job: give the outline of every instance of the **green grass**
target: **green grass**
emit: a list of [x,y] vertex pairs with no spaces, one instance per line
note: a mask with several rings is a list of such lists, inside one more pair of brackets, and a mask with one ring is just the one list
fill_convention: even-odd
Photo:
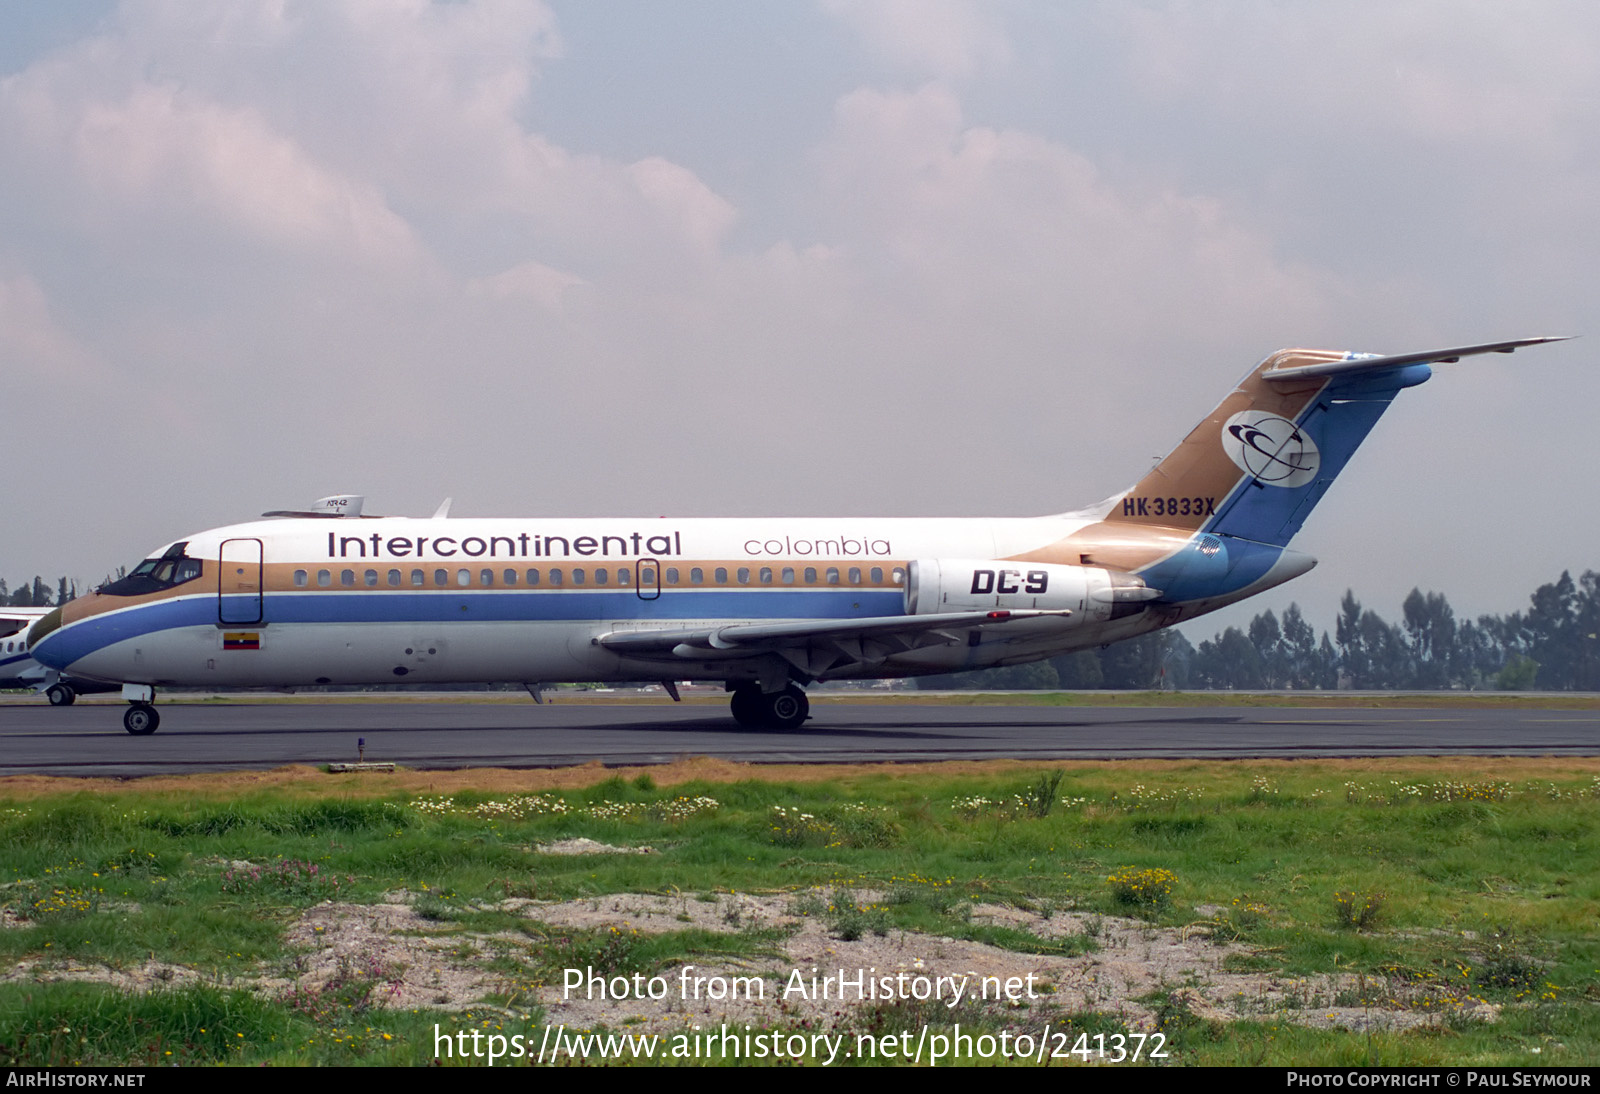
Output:
[[[617,893],[785,892],[840,940],[898,929],[986,943],[1018,954],[1078,955],[1099,945],[1093,932],[1054,937],[973,919],[975,904],[1141,918],[1174,929],[1195,925],[1252,947],[1232,967],[1296,977],[1356,974],[1386,998],[1476,998],[1503,1009],[1494,1024],[1447,1019],[1429,1030],[1358,1033],[1271,1021],[1220,1023],[1162,1010],[1180,1064],[1577,1064],[1600,1056],[1600,798],[1592,775],[1486,777],[1427,763],[1368,765],[1327,762],[1298,764],[1067,765],[1048,811],[1036,803],[1055,770],[914,774],[875,770],[821,782],[749,781],[656,787],[654,780],[610,777],[583,788],[532,795],[327,793],[328,777],[308,776],[304,787],[246,792],[226,801],[200,793],[118,791],[0,800],[0,904],[7,912],[0,959],[33,966],[36,977],[0,984],[0,1064],[430,1063],[433,1027],[542,1030],[533,987],[585,965],[620,975],[726,960],[767,971],[779,967],[783,936],[770,928],[730,922],[731,932],[555,929],[492,905],[510,895],[552,901]],[[482,958],[505,985],[476,1017],[381,1007],[383,969],[355,964],[322,991],[252,995],[240,986],[296,961],[284,930],[321,901],[372,903],[397,889],[423,895],[417,907],[437,930],[505,940]],[[63,967],[128,970],[154,963],[183,967],[196,975],[137,995],[94,983],[44,982]],[[578,836],[656,851],[654,855],[539,856],[537,844]],[[1055,1028],[1078,1034],[1129,1032],[1105,1012],[1054,1013]],[[1107,879],[1170,874],[1170,896],[1130,899]],[[901,1028],[905,1014],[883,1009],[853,1013],[851,1030]],[[805,814],[816,826],[774,821]],[[1004,1020],[978,1014],[978,1029]],[[834,894],[831,910],[811,889]]]

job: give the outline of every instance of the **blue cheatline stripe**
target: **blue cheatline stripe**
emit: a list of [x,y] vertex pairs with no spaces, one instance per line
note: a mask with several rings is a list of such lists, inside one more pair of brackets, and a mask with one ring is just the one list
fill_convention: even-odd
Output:
[[0,667],[15,664],[19,662],[28,661],[33,659],[30,653],[26,653],[19,655],[0,658]]
[[[668,622],[680,620],[849,619],[902,614],[904,596],[897,590],[828,589],[666,590],[659,599],[643,600],[629,590],[471,590],[269,593],[265,599],[265,625],[311,623],[414,623],[420,625],[492,622]],[[35,645],[31,655],[44,664],[64,669],[89,654],[119,642],[168,629],[208,625],[246,631],[263,624],[218,624],[218,598],[213,594],[164,600],[82,620],[57,629]],[[253,595],[223,600],[256,603]]]
[[118,642],[171,628],[210,624],[216,623],[216,595],[212,594],[157,601],[117,612],[97,615],[56,629],[39,641],[32,650],[35,660],[63,671],[83,657]]
[[903,611],[903,595],[897,590],[802,589],[758,588],[747,590],[665,591],[660,598],[644,600],[628,590],[445,590],[418,592],[386,591],[362,593],[326,592],[268,595],[266,617],[269,622],[391,622],[508,621],[640,621],[694,619],[730,619],[855,618],[899,614]]

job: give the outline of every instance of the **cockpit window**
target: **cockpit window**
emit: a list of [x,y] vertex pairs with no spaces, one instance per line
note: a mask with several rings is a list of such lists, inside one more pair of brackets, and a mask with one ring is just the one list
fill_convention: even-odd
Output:
[[202,560],[187,557],[184,553],[187,541],[173,544],[159,557],[144,560],[127,575],[100,588],[101,593],[114,596],[137,596],[159,591],[194,580],[203,574]]

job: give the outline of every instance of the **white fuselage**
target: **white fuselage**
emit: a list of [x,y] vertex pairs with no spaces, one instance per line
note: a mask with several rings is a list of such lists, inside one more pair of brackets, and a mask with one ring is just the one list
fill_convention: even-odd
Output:
[[[375,518],[272,519],[201,533],[168,547],[202,563],[201,575],[166,589],[122,598],[98,592],[69,606],[60,629],[44,639],[49,657],[90,678],[154,685],[283,686],[319,684],[671,679],[755,679],[780,656],[714,648],[617,653],[598,640],[622,632],[794,621],[858,621],[906,615],[908,569],[914,559],[1008,559],[1057,544],[1094,521],[1090,515],[1017,519],[882,519],[506,520]],[[1144,612],[1116,620],[1084,596],[1055,616],[968,629],[837,662],[812,678],[883,677],[958,670],[1028,660],[1125,638],[1173,621],[1171,613]]]

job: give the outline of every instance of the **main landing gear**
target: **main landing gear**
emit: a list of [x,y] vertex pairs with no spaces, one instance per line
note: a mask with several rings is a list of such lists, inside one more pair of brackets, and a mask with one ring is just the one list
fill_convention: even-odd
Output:
[[45,693],[49,703],[53,706],[63,707],[73,705],[77,696],[76,691],[69,685],[59,682],[50,686]]
[[760,729],[793,730],[801,727],[809,715],[809,701],[804,690],[791,682],[781,691],[764,694],[759,686],[754,684],[741,685],[732,692],[731,711],[736,721],[745,728]]

